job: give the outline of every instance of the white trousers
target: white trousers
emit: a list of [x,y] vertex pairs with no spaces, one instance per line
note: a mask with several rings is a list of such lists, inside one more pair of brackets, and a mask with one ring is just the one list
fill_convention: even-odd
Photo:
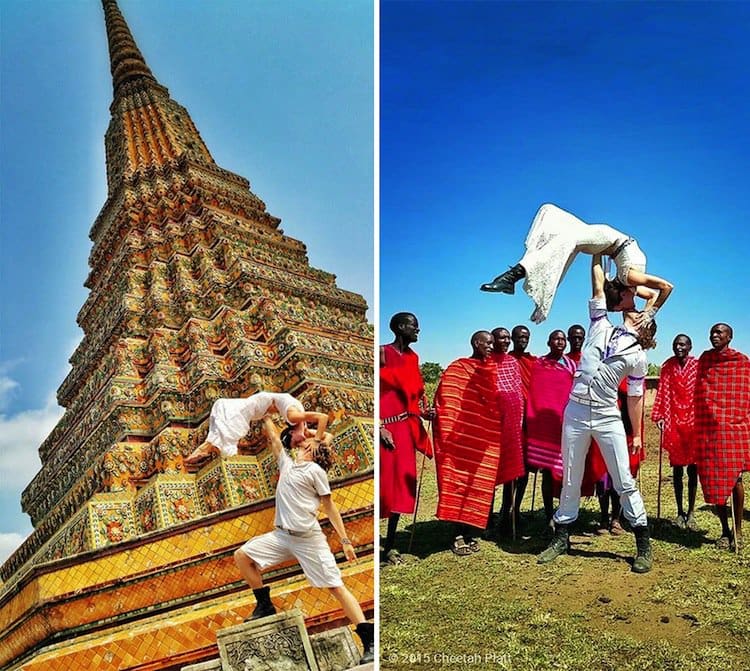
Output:
[[629,456],[626,435],[618,407],[596,408],[570,400],[565,409],[563,421],[562,449],[563,467],[563,481],[559,507],[554,516],[555,523],[570,524],[577,519],[580,505],[581,487],[587,455],[592,439],[596,440],[621,503],[624,516],[632,526],[647,526],[647,518],[642,498],[630,471]]

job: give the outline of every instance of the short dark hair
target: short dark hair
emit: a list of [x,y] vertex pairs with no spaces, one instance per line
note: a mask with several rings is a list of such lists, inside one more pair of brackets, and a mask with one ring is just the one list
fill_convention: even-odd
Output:
[[473,333],[470,340],[470,344],[473,348],[476,346],[476,342],[479,336],[482,335],[486,334],[492,338],[492,334],[488,331],[484,330],[480,330]]
[[291,446],[292,434],[292,427],[288,426],[284,429],[283,429],[280,435],[280,440],[283,446],[286,450],[290,450],[292,445]]
[[686,334],[682,333],[678,333],[675,337],[674,336],[673,343],[678,339],[676,338],[685,338],[692,349],[692,341],[690,337]]
[[390,330],[396,335],[398,326],[403,323],[409,317],[413,317],[416,321],[416,317],[413,313],[407,312],[398,312],[393,315],[390,320],[389,325]]
[[616,278],[611,280],[607,279],[605,280],[603,289],[606,302],[607,311],[610,311],[622,301],[622,293],[629,288]]
[[728,324],[723,322],[718,322],[711,327],[711,332],[715,327],[719,326],[723,326],[726,327],[729,333],[730,338],[733,338],[733,331],[732,327]]

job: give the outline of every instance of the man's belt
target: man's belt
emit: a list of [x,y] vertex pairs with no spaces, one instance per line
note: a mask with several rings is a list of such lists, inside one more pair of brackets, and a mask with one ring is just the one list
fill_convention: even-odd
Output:
[[634,242],[634,238],[628,238],[620,244],[610,256],[610,258],[614,259],[622,252],[625,247]]
[[580,404],[598,408],[602,408],[609,407],[609,404],[604,403],[588,398],[579,396],[571,393],[570,399]]
[[407,419],[411,414],[407,412],[403,412],[399,414],[391,417],[385,418],[381,418],[380,423],[381,425],[385,425],[398,422]]
[[318,531],[317,529],[313,529],[308,531],[297,531],[286,529],[275,525],[275,529],[292,536],[297,537],[310,537],[316,534]]

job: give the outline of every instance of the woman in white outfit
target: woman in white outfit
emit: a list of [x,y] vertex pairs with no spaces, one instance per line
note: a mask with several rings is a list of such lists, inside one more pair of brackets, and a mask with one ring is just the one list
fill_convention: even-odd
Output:
[[[544,204],[538,209],[525,243],[526,252],[518,263],[492,281],[481,286],[482,291],[514,294],[514,283],[525,277],[524,289],[537,306],[530,319],[537,324],[544,321],[548,314],[557,288],[578,252],[608,255],[614,263],[616,274],[605,291],[608,302],[608,309],[616,311],[628,309],[635,294],[650,299],[643,319],[650,321],[669,295],[674,285],[659,277],[646,274],[646,257],[634,239],[605,224],[587,224],[570,213],[552,204]],[[659,292],[654,296],[653,291],[638,291],[642,286]]]
[[[321,441],[330,441],[330,435],[325,432],[328,422],[328,414],[306,411],[299,400],[287,393],[279,393],[260,391],[246,398],[226,399],[218,399],[214,402],[209,419],[209,433],[205,441],[184,460],[188,464],[199,464],[218,454],[227,457],[237,455],[237,442],[248,433],[251,422],[259,421],[271,413],[278,413],[291,426],[291,444],[295,445],[312,436]],[[307,429],[306,422],[317,423],[316,431]]]

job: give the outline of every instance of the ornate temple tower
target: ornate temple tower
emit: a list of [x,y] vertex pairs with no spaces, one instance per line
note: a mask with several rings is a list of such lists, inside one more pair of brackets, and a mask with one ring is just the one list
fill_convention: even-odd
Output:
[[[234,570],[230,554],[245,538],[272,528],[275,465],[257,430],[246,438],[238,457],[214,459],[195,474],[186,471],[182,460],[206,436],[209,410],[215,398],[246,396],[260,389],[291,392],[309,409],[346,413],[332,426],[339,458],[331,475],[336,499],[363,559],[348,569],[350,587],[365,604],[372,603],[373,488],[372,483],[373,340],[363,297],[335,287],[335,276],[309,266],[304,244],[287,236],[244,178],[217,166],[188,113],[152,75],[115,1],[103,0],[113,85],[110,125],[105,136],[108,196],[91,230],[89,295],[77,317],[85,336],[70,360],[73,368],[57,392],[65,414],[39,449],[43,467],[23,493],[22,505],[35,530],[0,570],[4,584],[0,593],[0,664],[23,665],[23,669],[179,668],[178,662],[200,660],[215,651],[215,629],[245,618],[254,603]],[[293,564],[274,573],[271,582],[277,604],[300,604],[313,624],[322,627],[342,619],[336,604],[325,592],[308,587]]]

